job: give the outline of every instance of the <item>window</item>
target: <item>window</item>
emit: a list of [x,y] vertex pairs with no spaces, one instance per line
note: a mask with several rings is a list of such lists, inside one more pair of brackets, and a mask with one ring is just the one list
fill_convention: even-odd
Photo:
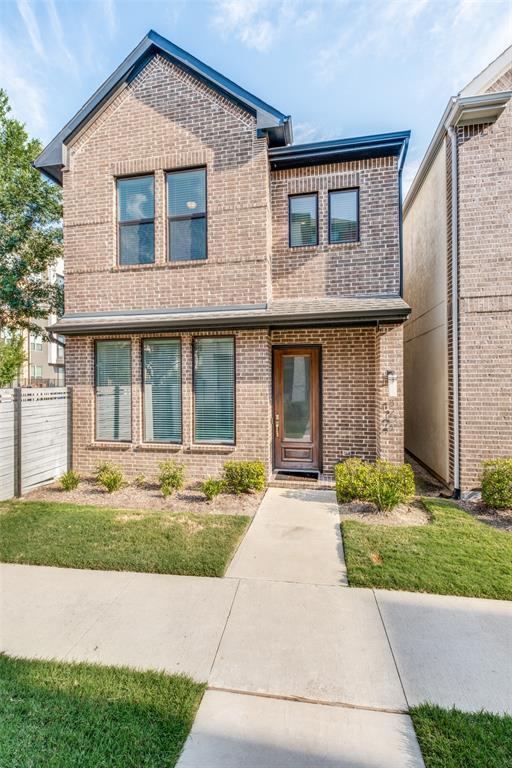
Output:
[[30,374],[31,380],[36,379],[42,379],[42,366],[36,365],[31,365],[30,368]]
[[233,337],[219,337],[217,338],[198,338],[194,340],[194,390],[195,410],[194,441],[200,443],[234,443],[235,372],[234,341]]
[[54,370],[56,370],[57,386],[64,386],[65,384],[65,371],[64,367],[59,367]]
[[[57,354],[57,358],[59,359],[63,359],[64,357],[64,348],[61,344],[57,344],[56,346]],[[65,340],[64,337],[59,335],[57,337],[63,344]]]
[[118,205],[119,245],[119,264],[124,265],[154,263],[154,176],[131,177],[117,180]]
[[31,332],[30,337],[30,349],[33,351],[43,351],[43,341],[41,335]]
[[165,442],[180,443],[182,438],[181,407],[181,342],[177,339],[152,339],[144,341],[143,348],[144,390],[144,438],[146,442]]
[[96,439],[107,441],[131,441],[131,342],[123,340],[96,341]]
[[169,260],[176,261],[207,259],[206,200],[206,173],[205,169],[190,170],[167,173],[168,229]]
[[290,247],[314,245],[318,245],[317,214],[317,207],[318,199],[316,193],[307,195],[295,195],[289,197],[289,243]]
[[347,243],[359,241],[359,193],[358,189],[347,189],[349,190],[333,191],[329,192],[329,243]]

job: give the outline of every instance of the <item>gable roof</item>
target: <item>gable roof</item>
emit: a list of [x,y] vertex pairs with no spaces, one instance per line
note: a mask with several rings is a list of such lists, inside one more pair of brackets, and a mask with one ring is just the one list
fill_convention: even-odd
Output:
[[34,162],[34,166],[60,184],[62,180],[62,170],[67,164],[67,143],[110,99],[119,88],[132,81],[154,55],[160,54],[252,113],[256,118],[256,127],[259,135],[268,134],[269,146],[284,146],[292,142],[292,129],[291,118],[263,101],[151,29],[137,46],[46,147]]

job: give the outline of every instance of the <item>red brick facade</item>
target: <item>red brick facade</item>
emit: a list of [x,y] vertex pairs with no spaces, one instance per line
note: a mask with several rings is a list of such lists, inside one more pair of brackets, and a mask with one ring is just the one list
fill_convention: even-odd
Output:
[[[258,138],[254,116],[157,55],[76,138],[71,147],[69,168],[64,171],[66,307],[68,313],[263,304],[271,299],[399,294],[398,172],[396,158],[384,158],[298,170],[270,172],[266,138]],[[192,337],[210,334],[181,333],[183,438],[180,446],[144,444],[142,430],[141,365],[141,333],[130,336],[132,343],[132,442],[124,444],[96,443],[94,433],[94,338],[69,336],[66,344],[67,383],[73,387],[73,464],[79,472],[90,473],[100,460],[110,459],[122,464],[130,476],[153,472],[161,459],[174,456],[185,464],[189,479],[217,473],[227,458],[260,459],[272,469],[272,344],[294,343],[322,345],[322,440],[323,470],[330,473],[335,462],[351,454],[373,459],[380,456],[401,462],[403,454],[402,375],[402,329],[401,325],[301,330],[234,330],[236,354],[236,446],[193,445]],[[165,171],[202,166],[207,171],[208,259],[195,262],[168,262],[166,251]],[[155,264],[120,268],[117,263],[116,177],[152,173],[155,179]],[[347,245],[327,245],[327,190],[354,187],[360,188],[360,242]],[[287,248],[288,193],[319,191],[319,246],[301,249]],[[388,397],[387,372],[392,369],[398,376],[398,397]]]

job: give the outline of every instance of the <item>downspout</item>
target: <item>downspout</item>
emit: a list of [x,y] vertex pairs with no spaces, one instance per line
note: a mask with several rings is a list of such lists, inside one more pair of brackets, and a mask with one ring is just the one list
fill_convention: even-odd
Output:
[[403,216],[402,193],[402,180],[403,168],[409,142],[407,138],[404,142],[400,155],[398,163],[398,196],[399,218],[399,296],[403,299],[404,291],[403,258]]
[[453,498],[457,499],[461,496],[460,481],[460,420],[459,397],[460,390],[459,373],[459,322],[458,299],[458,159],[457,132],[451,124],[448,128],[448,133],[451,143],[451,251],[452,255],[451,272],[452,283],[451,290],[452,338],[452,377],[453,399],[454,483]]

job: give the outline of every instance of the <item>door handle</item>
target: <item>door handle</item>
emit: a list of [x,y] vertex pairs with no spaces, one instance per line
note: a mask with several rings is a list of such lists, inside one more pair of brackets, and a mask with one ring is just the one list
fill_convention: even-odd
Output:
[[276,413],[275,416],[275,433],[276,437],[279,437],[280,425],[280,419],[279,414]]

